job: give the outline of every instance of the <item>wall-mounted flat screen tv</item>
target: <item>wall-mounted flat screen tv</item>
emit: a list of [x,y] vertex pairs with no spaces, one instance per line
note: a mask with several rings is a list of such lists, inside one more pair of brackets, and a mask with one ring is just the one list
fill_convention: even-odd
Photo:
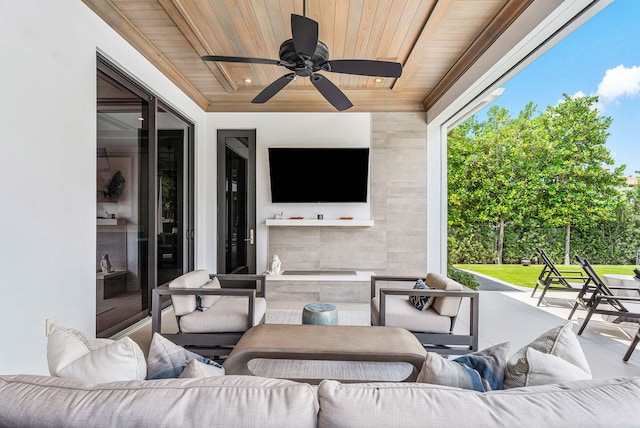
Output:
[[273,203],[362,203],[367,201],[369,154],[369,148],[269,148],[269,159],[271,194]]

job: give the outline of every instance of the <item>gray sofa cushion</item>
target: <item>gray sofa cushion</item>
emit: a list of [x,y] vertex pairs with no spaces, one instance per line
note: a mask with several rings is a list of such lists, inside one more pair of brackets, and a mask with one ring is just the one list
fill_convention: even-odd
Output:
[[28,375],[0,376],[0,426],[25,427],[191,427],[315,427],[317,415],[317,403],[311,386],[290,381],[240,376],[228,376],[213,378],[185,379],[171,379],[148,381],[134,381],[88,385],[60,378]]
[[383,427],[413,427],[422,426],[445,427],[508,427],[529,428],[574,427],[589,428],[638,426],[638,404],[640,400],[640,377],[626,379],[600,380],[588,380],[556,385],[547,385],[481,393],[474,391],[436,385],[399,383],[345,384],[334,381],[324,381],[319,385],[318,396],[320,407],[317,427],[350,428],[378,426]]

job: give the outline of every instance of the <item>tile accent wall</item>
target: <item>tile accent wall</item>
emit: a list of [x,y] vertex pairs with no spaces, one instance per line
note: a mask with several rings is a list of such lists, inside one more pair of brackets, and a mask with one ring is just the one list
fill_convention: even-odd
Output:
[[279,256],[284,270],[339,270],[343,269],[373,271],[377,274],[400,275],[426,275],[426,261],[427,234],[426,202],[426,115],[422,113],[372,113],[370,165],[370,185],[371,215],[375,223],[373,227],[269,227],[269,261],[274,253]]

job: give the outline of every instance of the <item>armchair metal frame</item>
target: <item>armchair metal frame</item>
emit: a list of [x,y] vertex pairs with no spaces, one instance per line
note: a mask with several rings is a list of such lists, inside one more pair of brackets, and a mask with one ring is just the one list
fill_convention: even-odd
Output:
[[[478,350],[479,334],[479,293],[463,285],[463,291],[429,290],[380,288],[380,303],[379,326],[386,326],[386,296],[392,295],[447,297],[453,297],[468,298],[470,314],[469,325],[469,334],[454,334],[454,328],[457,317],[452,317],[451,326],[449,333],[429,333],[410,331],[419,340],[426,350],[448,355],[453,354],[464,354]],[[371,276],[371,300],[376,296],[376,282],[415,282],[417,277],[399,276]]]
[[[166,285],[158,286],[152,290],[152,333],[160,333],[164,337],[179,345],[189,348],[197,348],[197,353],[218,357],[227,355],[246,331],[217,333],[184,333],[180,331],[176,334],[164,334],[161,329],[162,317],[161,296],[172,295],[191,295],[208,296],[213,295],[224,296],[247,297],[248,303],[247,309],[248,317],[247,330],[254,326],[255,299],[257,295],[266,298],[266,275],[232,274],[211,274],[210,278],[217,277],[221,285],[220,289],[206,288],[208,289],[196,288],[188,289],[170,288]],[[257,282],[258,286],[254,288],[234,288],[232,283],[240,281],[244,282],[243,286],[249,281]],[[180,317],[176,316],[178,326],[180,330]],[[259,323],[264,323],[264,316]]]
[[[531,297],[533,298],[538,287],[542,288],[542,292],[536,306],[540,306],[548,290],[569,291],[580,292],[584,283],[589,279],[580,270],[559,270],[541,247],[535,247],[544,264],[543,268],[532,291]],[[578,288],[568,281],[575,280],[580,281]]]

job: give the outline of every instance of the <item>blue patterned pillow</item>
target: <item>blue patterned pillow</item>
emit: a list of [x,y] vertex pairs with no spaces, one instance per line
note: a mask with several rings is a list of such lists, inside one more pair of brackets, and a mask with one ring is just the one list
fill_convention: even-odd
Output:
[[[429,296],[409,296],[409,300],[418,310],[423,311],[429,308],[433,304],[433,299]],[[413,289],[426,290],[430,290],[434,288],[427,287],[422,279],[418,279],[414,285]]]
[[505,342],[475,353],[462,356],[451,361],[433,352],[428,352],[422,368],[416,382],[444,385],[483,392],[501,389],[507,362],[506,356],[509,349],[509,343]]

